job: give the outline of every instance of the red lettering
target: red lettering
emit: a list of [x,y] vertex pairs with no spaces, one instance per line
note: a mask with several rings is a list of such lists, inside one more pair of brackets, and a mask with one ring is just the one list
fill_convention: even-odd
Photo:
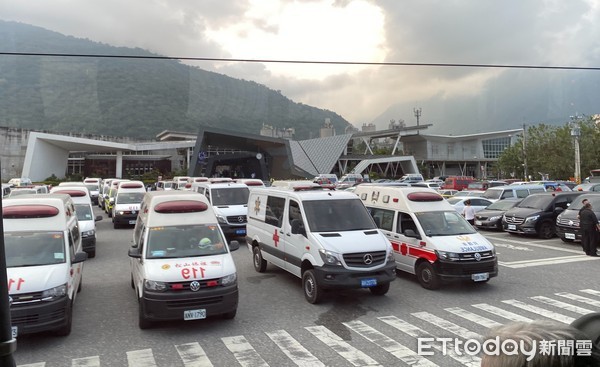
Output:
[[10,279],[8,281],[8,290],[10,293],[12,285],[16,283],[16,291],[20,291],[21,289],[21,285],[26,281],[22,278],[18,278],[18,280]]
[[205,274],[205,269],[201,267],[195,268],[197,267],[191,267],[187,268],[183,268],[181,271],[182,276],[184,279],[188,279],[192,278],[195,279],[200,278],[200,279],[204,278]]
[[186,268],[183,268],[181,272],[182,273],[182,277],[185,279],[189,279],[190,277],[190,269]]

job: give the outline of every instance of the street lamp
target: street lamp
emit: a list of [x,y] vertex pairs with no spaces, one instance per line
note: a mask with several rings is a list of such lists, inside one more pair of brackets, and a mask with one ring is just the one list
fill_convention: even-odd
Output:
[[575,170],[574,175],[576,183],[579,184],[581,183],[581,177],[580,164],[581,166],[580,157],[579,142],[579,138],[581,134],[579,120],[582,116],[575,115],[570,117],[571,119],[571,135],[574,139],[575,161]]
[[523,124],[523,132],[522,136],[523,140],[522,139],[523,147],[523,160],[524,176],[524,180],[526,181],[530,181],[528,180],[527,165],[527,159],[526,140],[526,126],[527,125]]

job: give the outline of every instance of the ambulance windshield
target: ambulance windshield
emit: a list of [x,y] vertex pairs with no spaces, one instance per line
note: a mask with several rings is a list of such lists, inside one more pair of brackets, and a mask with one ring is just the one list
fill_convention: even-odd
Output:
[[309,227],[312,232],[335,232],[376,229],[374,222],[370,215],[360,200],[356,199],[333,200],[311,201],[304,201],[303,206],[308,222]]
[[5,232],[4,236],[5,244],[6,263],[8,268],[15,267],[35,266],[57,264],[65,262],[65,244],[63,232]]
[[187,225],[177,226],[153,227],[149,229],[149,235],[146,248],[146,259],[196,257],[217,255],[227,253],[225,242],[217,224],[209,224]]
[[436,212],[425,212],[415,213],[416,216],[426,236],[448,236],[455,235],[472,234],[476,232],[474,228],[460,215],[454,211],[440,211]]
[[214,187],[211,191],[212,201],[212,205],[216,206],[223,205],[243,205],[247,204],[249,195],[249,189],[246,187],[239,187],[235,188],[224,188],[216,189]]

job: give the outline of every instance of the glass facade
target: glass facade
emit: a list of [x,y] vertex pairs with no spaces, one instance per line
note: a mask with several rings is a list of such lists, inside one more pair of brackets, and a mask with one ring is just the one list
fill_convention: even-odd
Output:
[[484,154],[484,158],[497,159],[504,150],[510,146],[511,142],[511,137],[500,137],[502,138],[488,139],[482,141],[482,145]]

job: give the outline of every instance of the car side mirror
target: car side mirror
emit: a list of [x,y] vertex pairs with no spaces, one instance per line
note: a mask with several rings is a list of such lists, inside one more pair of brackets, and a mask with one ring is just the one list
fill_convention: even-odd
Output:
[[229,244],[228,246],[230,251],[234,251],[239,249],[240,247],[240,245],[238,241],[236,240],[232,240]]
[[103,216],[99,215],[95,217],[95,221],[97,221],[95,222],[103,220]]
[[138,248],[137,247],[133,247],[129,249],[128,256],[132,258],[141,258],[141,253],[140,253]]
[[420,239],[420,236],[412,229],[408,229],[404,230],[404,235],[407,237],[415,238]]
[[77,252],[75,255],[74,259],[70,262],[73,264],[80,263],[84,261],[88,258],[88,254],[84,252]]

